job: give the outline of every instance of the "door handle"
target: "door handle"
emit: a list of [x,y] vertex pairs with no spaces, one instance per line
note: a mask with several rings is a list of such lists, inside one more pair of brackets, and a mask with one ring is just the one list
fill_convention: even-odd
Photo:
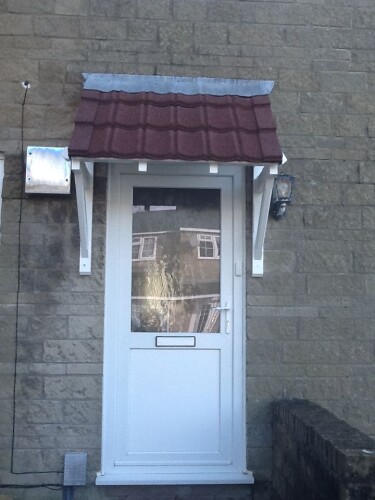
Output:
[[225,314],[225,332],[226,334],[230,334],[230,321],[229,316],[230,306],[226,303],[225,302],[225,306],[218,306],[214,308],[216,310],[220,312],[224,312]]

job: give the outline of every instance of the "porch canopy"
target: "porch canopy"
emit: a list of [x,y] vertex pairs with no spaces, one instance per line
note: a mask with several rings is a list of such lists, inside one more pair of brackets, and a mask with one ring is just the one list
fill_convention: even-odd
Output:
[[101,158],[199,161],[232,162],[245,162],[253,164],[280,163],[282,155],[276,132],[276,125],[272,114],[268,93],[272,90],[273,82],[149,76],[86,74],[84,86],[69,147],[70,157]]
[[[276,131],[276,125],[271,109],[269,94],[273,87],[273,81],[242,80],[134,75],[84,74],[84,85],[68,150],[76,176],[76,183],[82,169],[86,180],[91,171],[88,162],[108,160],[137,160],[141,161],[170,160],[196,162],[244,164],[260,167],[254,178],[256,191],[261,195],[257,202],[259,208],[255,207],[255,224],[258,229],[261,222],[261,204],[268,211],[272,186],[270,181],[277,172],[277,166],[282,163],[282,153]],[[254,238],[258,240],[256,257],[263,259],[264,228]],[[81,252],[83,234],[81,230]]]

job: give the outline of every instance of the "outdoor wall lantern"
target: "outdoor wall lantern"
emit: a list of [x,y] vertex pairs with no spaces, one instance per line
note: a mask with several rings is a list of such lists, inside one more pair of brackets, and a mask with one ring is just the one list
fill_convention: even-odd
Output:
[[294,177],[286,174],[280,174],[275,177],[274,182],[272,193],[270,208],[270,213],[274,219],[278,220],[284,216],[286,212],[286,206],[292,202],[293,194]]

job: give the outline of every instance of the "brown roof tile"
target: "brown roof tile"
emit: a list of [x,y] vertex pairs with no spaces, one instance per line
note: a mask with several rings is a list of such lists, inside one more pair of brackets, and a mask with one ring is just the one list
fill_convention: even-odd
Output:
[[276,126],[271,110],[270,102],[267,95],[249,97],[233,96],[216,96],[204,94],[189,95],[168,93],[158,94],[151,92],[128,93],[123,91],[102,92],[95,90],[83,90],[68,151],[72,157],[97,158],[150,159],[206,160],[221,162],[237,161],[254,163],[281,162],[282,154],[276,132]]

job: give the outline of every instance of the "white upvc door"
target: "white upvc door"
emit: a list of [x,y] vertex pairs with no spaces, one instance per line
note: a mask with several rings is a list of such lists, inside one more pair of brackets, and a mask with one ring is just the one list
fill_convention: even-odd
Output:
[[110,170],[107,215],[106,288],[104,357],[102,469],[97,478],[97,484],[148,484],[251,483],[252,477],[245,465],[243,299],[244,295],[243,270],[243,173],[240,167],[223,167],[218,175],[202,175],[202,166],[151,166],[147,174],[136,173],[134,166],[113,165]]

